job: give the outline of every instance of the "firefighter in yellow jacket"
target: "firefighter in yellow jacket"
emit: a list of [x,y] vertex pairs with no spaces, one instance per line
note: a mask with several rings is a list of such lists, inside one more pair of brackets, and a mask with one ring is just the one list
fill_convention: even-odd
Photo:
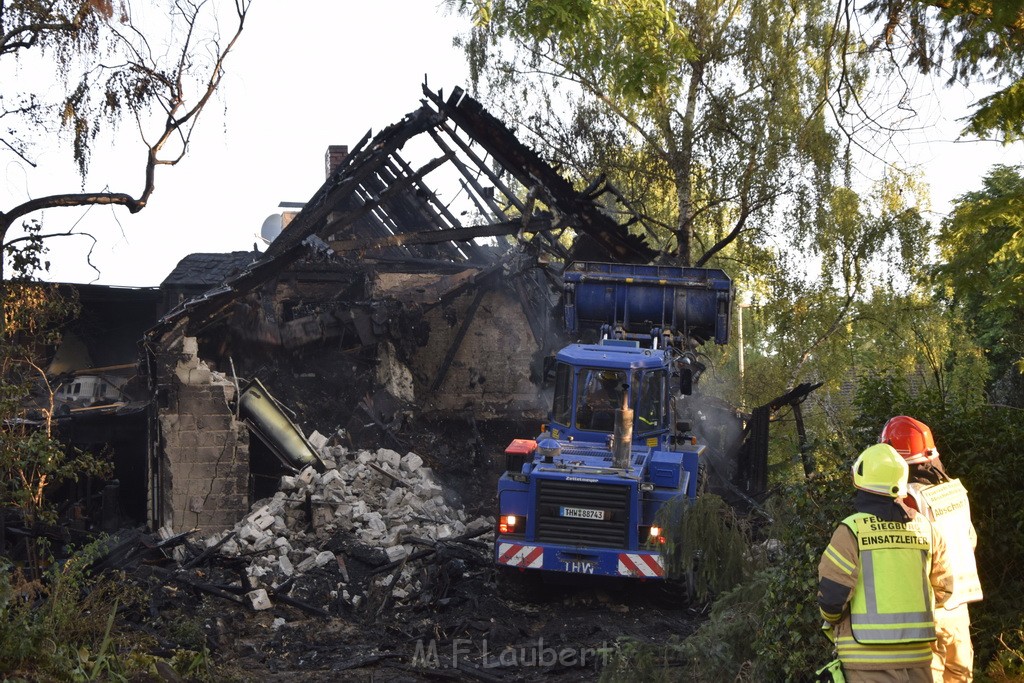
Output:
[[952,575],[947,563],[945,544],[925,517],[901,503],[907,493],[908,465],[890,445],[876,444],[862,452],[853,465],[853,481],[856,488],[855,512],[838,525],[819,563],[818,605],[837,647],[847,682],[854,683],[901,681],[912,683],[931,683],[931,643],[936,637],[933,609],[944,602],[952,591]]
[[932,644],[932,674],[934,683],[968,683],[973,680],[973,649],[971,639],[968,603],[981,600],[983,595],[975,561],[974,551],[977,543],[977,536],[971,520],[967,491],[958,479],[949,478],[942,463],[930,429],[927,425],[911,417],[902,415],[891,418],[883,428],[879,441],[890,445],[903,457],[909,468],[909,495],[907,502],[927,517],[945,540],[954,575],[954,593],[935,613],[937,639]]

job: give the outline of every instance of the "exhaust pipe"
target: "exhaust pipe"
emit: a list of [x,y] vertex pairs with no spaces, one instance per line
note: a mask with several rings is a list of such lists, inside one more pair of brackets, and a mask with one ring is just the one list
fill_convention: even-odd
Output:
[[612,444],[612,468],[625,469],[629,467],[632,447],[632,435],[634,412],[628,405],[627,395],[624,394],[621,408],[616,410]]

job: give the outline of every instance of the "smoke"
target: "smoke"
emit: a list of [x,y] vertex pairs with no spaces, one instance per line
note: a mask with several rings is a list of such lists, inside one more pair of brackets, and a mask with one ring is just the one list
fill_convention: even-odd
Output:
[[[706,448],[702,461],[708,490],[727,499],[732,499],[739,466],[739,456],[744,438],[744,420],[739,410],[729,403],[707,391],[696,390],[691,396],[680,395],[676,397],[676,419],[689,425],[689,433],[697,438]],[[716,374],[713,389],[717,395],[729,388]],[[708,389],[708,376],[701,389]]]

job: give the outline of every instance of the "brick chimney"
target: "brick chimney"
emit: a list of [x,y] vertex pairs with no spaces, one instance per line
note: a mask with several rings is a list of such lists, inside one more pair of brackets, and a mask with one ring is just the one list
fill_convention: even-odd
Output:
[[326,177],[329,178],[337,167],[348,155],[348,145],[329,145],[327,149],[325,160],[326,168]]

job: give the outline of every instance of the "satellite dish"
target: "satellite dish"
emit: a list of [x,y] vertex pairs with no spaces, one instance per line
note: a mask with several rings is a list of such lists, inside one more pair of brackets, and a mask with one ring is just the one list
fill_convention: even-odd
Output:
[[261,238],[269,245],[283,230],[283,222],[282,215],[274,213],[267,217],[263,222],[260,233]]

